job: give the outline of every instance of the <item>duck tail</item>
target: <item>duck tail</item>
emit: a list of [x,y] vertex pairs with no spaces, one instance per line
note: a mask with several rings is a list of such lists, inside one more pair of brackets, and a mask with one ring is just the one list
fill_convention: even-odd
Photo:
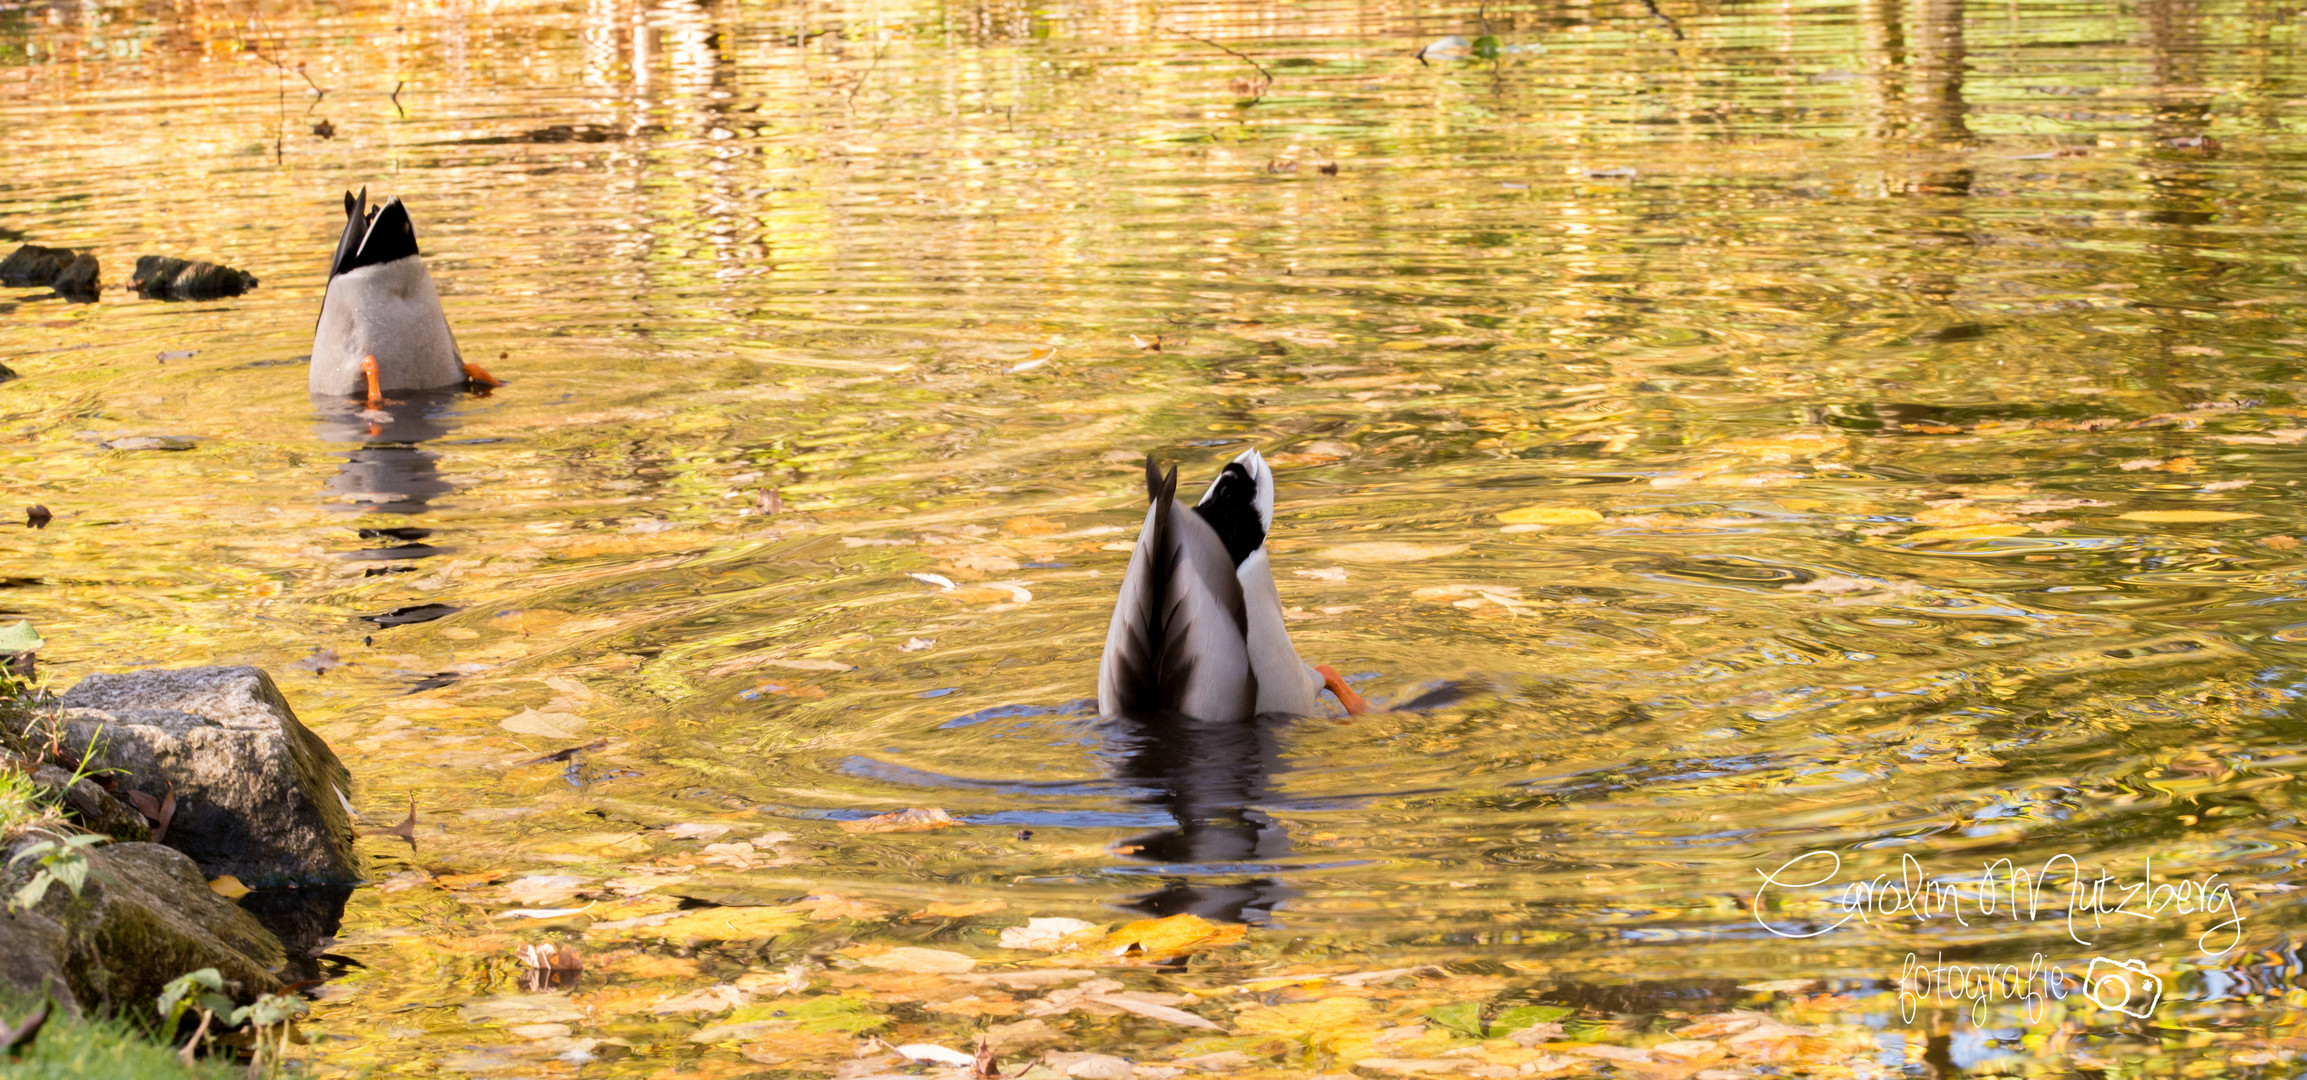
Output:
[[1243,647],[1246,617],[1240,588],[1222,540],[1197,516],[1180,512],[1175,499],[1177,471],[1161,472],[1149,458],[1146,464],[1148,510],[1117,600],[1100,669],[1099,702],[1101,712],[1114,717],[1180,713],[1209,721],[1247,716],[1256,696]]

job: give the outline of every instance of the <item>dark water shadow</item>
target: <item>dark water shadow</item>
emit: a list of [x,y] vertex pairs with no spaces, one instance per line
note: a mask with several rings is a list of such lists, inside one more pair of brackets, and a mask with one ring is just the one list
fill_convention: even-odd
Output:
[[1159,917],[1189,912],[1214,922],[1263,923],[1296,891],[1273,877],[1242,872],[1242,864],[1269,863],[1290,853],[1287,831],[1255,806],[1268,796],[1271,777],[1282,765],[1276,732],[1292,720],[1268,717],[1236,722],[1209,722],[1179,715],[1116,718],[1108,730],[1108,747],[1120,758],[1119,778],[1150,793],[1140,801],[1163,808],[1175,825],[1125,842],[1121,850],[1132,858],[1166,867],[1164,888],[1132,899],[1125,906]]
[[285,984],[334,977],[348,961],[327,951],[343,921],[344,912],[354,887],[349,885],[255,890],[240,898],[238,905],[282,941],[287,957],[279,977]]
[[454,490],[437,472],[438,455],[421,448],[424,443],[445,438],[459,426],[456,411],[464,396],[457,390],[403,392],[383,410],[367,410],[356,400],[315,395],[314,402],[319,419],[314,432],[324,442],[354,445],[323,490],[330,506],[343,511],[412,515],[427,512],[431,501]]

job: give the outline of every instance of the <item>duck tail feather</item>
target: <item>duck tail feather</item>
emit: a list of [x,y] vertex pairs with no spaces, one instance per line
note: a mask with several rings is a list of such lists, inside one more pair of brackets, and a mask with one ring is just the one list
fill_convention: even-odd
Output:
[[367,221],[366,190],[364,185],[357,196],[348,190],[344,197],[346,223],[333,257],[330,270],[331,278],[351,268],[350,264],[366,232]]

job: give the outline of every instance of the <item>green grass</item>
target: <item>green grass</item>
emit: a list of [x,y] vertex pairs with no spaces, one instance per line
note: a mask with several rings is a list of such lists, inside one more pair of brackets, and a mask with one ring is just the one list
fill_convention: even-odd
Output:
[[27,775],[10,766],[0,766],[0,837],[10,836],[53,815],[53,798],[47,790],[33,783]]
[[[86,1080],[93,1078],[125,1080],[221,1080],[240,1077],[242,1070],[227,1063],[202,1061],[187,1069],[172,1052],[123,1021],[72,1017],[60,1012],[51,1017],[26,1055],[13,1060],[0,1058],[0,1075],[10,1080]],[[12,990],[0,989],[0,1018],[11,1025],[22,1020],[36,1001]]]

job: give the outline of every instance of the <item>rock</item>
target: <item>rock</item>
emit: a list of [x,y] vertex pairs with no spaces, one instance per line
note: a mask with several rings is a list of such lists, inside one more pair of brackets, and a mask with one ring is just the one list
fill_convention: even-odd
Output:
[[230,874],[252,888],[354,884],[359,880],[349,799],[350,775],[325,742],[302,725],[271,679],[259,669],[245,666],[158,670],[91,676],[62,696],[65,752],[75,760],[102,731],[92,766],[121,770],[120,785],[160,797],[173,786],[178,804],[164,842],[191,857],[209,877]]
[[83,301],[94,301],[99,294],[99,263],[94,253],[80,253],[48,283],[56,293],[68,299]]
[[21,246],[4,260],[0,260],[0,286],[17,287],[47,287],[74,262],[76,253],[68,249],[26,244]]
[[30,777],[36,783],[56,792],[84,828],[123,841],[149,841],[150,829],[142,816],[107,792],[91,779],[84,777],[74,782],[70,773],[54,765],[42,765]]
[[[153,843],[119,843],[82,849],[90,868],[78,896],[61,884],[52,884],[40,903],[24,911],[0,912],[0,979],[27,993],[37,993],[46,979],[69,1008],[101,1008],[120,1016],[150,1015],[160,990],[176,976],[205,967],[216,967],[238,1001],[282,989],[270,971],[285,959],[281,944],[247,913],[210,891],[198,868],[183,854]],[[40,859],[28,858],[0,874],[0,891],[11,895],[38,871]],[[10,857],[38,839],[28,837],[11,844]]]
[[147,298],[170,300],[205,300],[241,295],[256,287],[259,279],[247,272],[214,263],[193,261],[161,255],[146,255],[138,258],[129,285]]

